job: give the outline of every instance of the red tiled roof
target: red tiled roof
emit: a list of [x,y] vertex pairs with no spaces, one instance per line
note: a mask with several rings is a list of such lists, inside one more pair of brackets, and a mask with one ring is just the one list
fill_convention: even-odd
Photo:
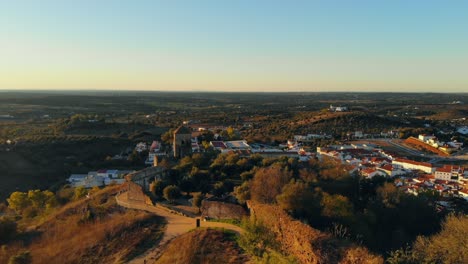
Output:
[[420,162],[406,159],[396,158],[394,161],[416,165],[428,167],[432,168],[434,166],[430,163],[424,162]]
[[360,154],[362,155],[366,154],[370,154],[373,152],[363,149],[344,149],[340,150],[337,151],[341,152],[348,153],[356,155],[356,154]]
[[393,166],[390,164],[386,164],[382,166],[381,169],[388,171],[393,171]]
[[437,170],[435,171],[442,172],[446,172],[448,173],[454,171],[459,171],[463,172],[464,170],[465,169],[459,166],[449,165],[444,165],[443,167],[435,169]]
[[419,174],[419,176],[418,174],[419,178],[426,180],[429,179],[433,179],[435,178],[434,175],[430,174]]
[[370,168],[366,168],[368,169],[363,169],[362,172],[363,174],[367,174],[367,175],[375,172],[377,170]]
[[435,180],[435,183],[438,184],[446,184],[449,182],[444,180],[437,180],[439,179]]
[[390,162],[390,160],[386,158],[382,157],[372,157],[370,160],[373,162],[381,162],[385,161]]
[[222,141],[211,141],[211,145],[216,148],[226,148],[226,146],[224,142]]

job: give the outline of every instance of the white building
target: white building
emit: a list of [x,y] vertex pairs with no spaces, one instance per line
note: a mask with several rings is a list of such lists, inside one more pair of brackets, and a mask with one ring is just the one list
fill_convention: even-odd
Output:
[[362,131],[355,131],[354,136],[356,138],[363,138],[363,136],[364,136]]
[[140,153],[147,150],[148,148],[147,144],[144,142],[140,142],[136,145],[135,150]]
[[428,142],[431,140],[436,140],[437,138],[433,135],[420,134],[418,137],[418,139],[422,141],[427,143]]
[[466,135],[468,134],[468,126],[465,126],[457,128],[457,132],[461,134]]
[[434,173],[434,177],[439,180],[452,181],[456,181],[456,182],[460,180],[464,177],[466,173],[464,168],[459,166],[445,165],[445,166],[441,168],[437,168]]
[[400,175],[404,175],[406,172],[403,170],[398,168],[394,168],[391,164],[386,164],[379,168],[378,169],[386,174],[391,177],[399,176]]
[[86,177],[87,179],[88,174],[71,174],[69,178],[67,180],[68,182],[73,183],[83,181]]
[[365,177],[370,178],[377,176],[385,176],[387,175],[383,172],[373,168],[366,168],[361,171],[361,175]]
[[331,110],[329,111],[336,112],[344,112],[348,111],[348,107],[344,106],[340,106],[336,107],[332,105],[330,105],[329,109]]
[[412,170],[420,170],[426,173],[431,174],[435,171],[435,167],[430,163],[413,161],[414,160],[400,159],[398,158],[392,161],[392,165],[394,165],[398,168],[402,168]]

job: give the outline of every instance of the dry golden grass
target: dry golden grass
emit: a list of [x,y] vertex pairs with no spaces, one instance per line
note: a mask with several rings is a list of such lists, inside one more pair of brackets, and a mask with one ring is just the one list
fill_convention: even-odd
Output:
[[246,263],[249,261],[249,257],[242,253],[236,242],[227,234],[222,231],[213,229],[199,229],[183,235],[174,239],[168,246],[156,263],[159,264],[181,264],[190,263],[194,264],[201,263]]
[[35,230],[28,233],[38,233],[37,237],[30,239],[30,243],[9,245],[7,250],[0,254],[0,263],[4,263],[9,257],[23,250],[30,250],[34,263],[121,263],[131,258],[157,243],[162,236],[163,219],[146,212],[123,209],[116,204],[113,195],[120,189],[114,186],[100,191],[88,199],[83,199],[69,204],[58,210],[36,225]]

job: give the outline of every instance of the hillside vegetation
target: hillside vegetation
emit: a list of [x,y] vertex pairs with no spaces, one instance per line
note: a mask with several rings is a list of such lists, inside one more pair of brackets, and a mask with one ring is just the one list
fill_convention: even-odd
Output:
[[168,247],[156,262],[158,264],[175,264],[190,263],[194,264],[201,263],[245,263],[249,262],[250,257],[242,253],[241,249],[235,241],[233,234],[226,233],[220,230],[208,229],[200,229],[188,233],[174,239],[168,246]]
[[96,193],[89,198],[84,198],[66,205],[46,217],[34,220],[8,244],[4,245],[0,253],[0,263],[8,263],[8,260],[28,251],[34,263],[120,263],[128,260],[141,253],[158,242],[163,232],[163,219],[154,215],[144,212],[123,209],[116,204],[114,195],[120,190],[121,186],[112,186]]

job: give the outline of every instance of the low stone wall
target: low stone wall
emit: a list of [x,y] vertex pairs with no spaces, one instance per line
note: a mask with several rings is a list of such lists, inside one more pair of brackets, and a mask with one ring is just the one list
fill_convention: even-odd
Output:
[[131,182],[127,182],[126,184],[127,190],[127,194],[128,200],[130,200],[134,202],[139,202],[144,203],[148,205],[153,205],[152,201],[151,200],[143,191],[142,187],[139,185],[135,183]]
[[366,248],[357,246],[351,243],[333,238],[330,234],[320,231],[292,218],[285,212],[277,206],[261,204],[250,201],[248,203],[251,216],[256,220],[261,222],[272,231],[275,233],[282,248],[286,252],[294,256],[302,263],[311,263],[315,264],[324,263],[336,263],[349,264],[354,263],[379,264],[383,263],[383,259],[379,256],[371,254]]
[[240,220],[244,217],[248,215],[247,211],[243,207],[239,205],[224,202],[216,201],[203,200],[201,208],[202,213],[202,217],[207,217],[217,219],[233,219]]

